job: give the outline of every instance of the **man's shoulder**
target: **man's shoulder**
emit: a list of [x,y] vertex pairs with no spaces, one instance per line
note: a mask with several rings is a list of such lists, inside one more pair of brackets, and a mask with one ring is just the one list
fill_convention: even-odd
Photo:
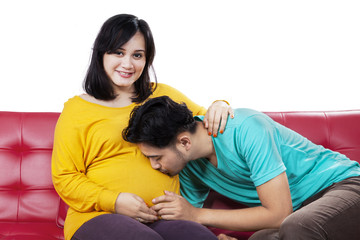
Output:
[[262,114],[262,113],[256,110],[248,108],[236,108],[235,110],[234,108],[234,113],[238,115],[243,118],[244,117],[246,118],[247,117],[255,115]]
[[262,118],[267,116],[263,113],[253,109],[245,108],[236,108],[238,109],[234,109],[234,113],[235,117],[228,122],[237,125],[239,125],[247,122],[248,119],[253,119],[251,118],[257,117]]

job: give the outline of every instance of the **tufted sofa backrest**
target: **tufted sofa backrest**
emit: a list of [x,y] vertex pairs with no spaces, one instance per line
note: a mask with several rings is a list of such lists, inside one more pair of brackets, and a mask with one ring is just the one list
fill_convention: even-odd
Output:
[[60,200],[54,189],[51,178],[51,158],[53,143],[54,130],[59,114],[60,113],[30,113],[8,112],[0,112],[0,222],[56,222],[59,210]]
[[[60,113],[0,112],[0,230],[2,223],[51,222],[61,227],[63,225],[67,207],[60,199],[53,187],[51,179],[51,158],[54,129]],[[360,110],[352,111],[314,112],[267,112],[267,114],[276,121],[298,132],[315,143],[347,155],[350,159],[360,162]],[[209,206],[216,208],[224,208],[234,207],[233,203],[227,203],[224,199],[219,200],[209,199]],[[3,225],[6,228],[11,225]]]
[[307,138],[311,141],[324,147],[344,154],[352,160],[360,162],[360,110],[354,110],[350,111],[338,111],[316,112],[267,112],[266,114],[281,124],[299,133]]

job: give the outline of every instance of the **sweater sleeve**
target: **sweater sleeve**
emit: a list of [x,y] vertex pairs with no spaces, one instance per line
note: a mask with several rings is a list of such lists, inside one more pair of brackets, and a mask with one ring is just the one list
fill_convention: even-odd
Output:
[[86,174],[86,161],[84,158],[84,148],[83,150],[84,135],[83,131],[72,115],[72,112],[67,112],[65,107],[64,110],[60,116],[55,129],[54,142],[52,157],[52,176],[54,187],[62,199],[72,208],[77,211],[81,212],[102,211],[113,212],[116,199],[119,193],[114,192],[109,190],[104,187],[97,184],[87,178]]
[[193,116],[200,115],[205,115],[207,110],[203,107],[197,104],[188,98],[187,96],[176,89],[168,85],[164,84],[158,84],[158,86],[154,93],[154,97],[164,96],[164,95],[168,96],[173,100],[179,103],[184,102],[187,106],[192,112]]

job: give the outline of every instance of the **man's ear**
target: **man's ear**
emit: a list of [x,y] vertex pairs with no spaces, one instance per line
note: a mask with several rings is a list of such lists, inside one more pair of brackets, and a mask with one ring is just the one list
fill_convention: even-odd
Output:
[[179,134],[178,138],[178,142],[180,146],[181,147],[185,149],[187,152],[191,147],[191,139],[189,135],[184,133],[183,134]]

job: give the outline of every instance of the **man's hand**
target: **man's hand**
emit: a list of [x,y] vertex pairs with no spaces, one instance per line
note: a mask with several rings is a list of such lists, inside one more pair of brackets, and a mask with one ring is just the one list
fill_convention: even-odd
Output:
[[197,222],[197,208],[193,207],[186,199],[181,196],[169,191],[164,191],[165,195],[153,199],[154,206],[151,207],[151,209],[156,211],[159,216],[163,219],[168,220],[186,220],[193,221]]
[[137,220],[138,221],[146,223],[155,221],[158,219],[157,214],[156,212],[147,206],[143,199],[135,194],[129,193],[120,193],[117,198],[115,205],[115,212],[121,214],[128,216]]

